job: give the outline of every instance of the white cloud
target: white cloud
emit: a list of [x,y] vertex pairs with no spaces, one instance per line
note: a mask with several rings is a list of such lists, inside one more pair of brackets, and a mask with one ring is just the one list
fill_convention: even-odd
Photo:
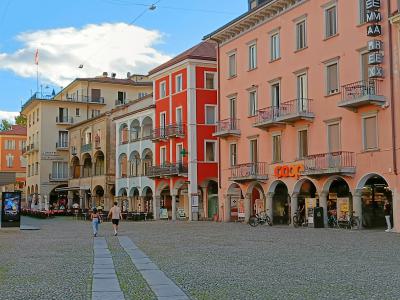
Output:
[[19,112],[12,112],[4,111],[0,111],[0,120],[6,119],[14,123],[15,119],[14,118],[19,115]]
[[[22,77],[36,78],[36,66],[34,62],[35,51],[39,48],[39,69],[41,81],[48,82],[64,87],[76,77],[90,77],[99,75],[104,71],[117,73],[117,77],[125,77],[127,72],[147,74],[150,69],[170,59],[168,55],[163,54],[154,47],[162,41],[162,34],[155,30],[148,30],[137,26],[124,23],[105,23],[100,25],[90,24],[82,28],[71,27],[37,31],[19,34],[16,39],[23,43],[21,48],[12,53],[0,53],[0,69],[10,70]],[[83,69],[77,68],[81,64],[85,65]]]

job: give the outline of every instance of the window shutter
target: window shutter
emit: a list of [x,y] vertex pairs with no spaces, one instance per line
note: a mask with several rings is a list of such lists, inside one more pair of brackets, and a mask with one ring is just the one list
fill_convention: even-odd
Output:
[[377,148],[377,129],[376,118],[375,116],[373,117],[365,118],[364,121],[364,133],[365,149],[372,149]]
[[329,152],[335,152],[340,151],[340,129],[339,124],[333,124],[328,126],[328,130],[329,146]]

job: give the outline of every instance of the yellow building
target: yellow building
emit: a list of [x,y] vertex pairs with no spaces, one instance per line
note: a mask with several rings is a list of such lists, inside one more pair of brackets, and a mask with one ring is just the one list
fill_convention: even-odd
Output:
[[73,202],[67,200],[67,192],[56,192],[61,188],[67,187],[69,178],[69,163],[71,159],[68,128],[75,124],[97,117],[103,113],[132,100],[142,97],[152,91],[152,84],[147,80],[146,76],[138,75],[129,76],[124,79],[117,78],[113,75],[109,78],[105,72],[103,76],[92,78],[79,78],[75,80],[54,97],[44,99],[38,95],[34,95],[22,107],[21,113],[27,117],[27,144],[31,145],[25,153],[27,160],[27,180],[26,185],[28,205],[36,209],[47,209],[51,206],[55,207],[64,206]]

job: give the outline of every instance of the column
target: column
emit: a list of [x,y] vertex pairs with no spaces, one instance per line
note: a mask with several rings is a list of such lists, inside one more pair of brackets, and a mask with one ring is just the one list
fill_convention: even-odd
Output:
[[362,219],[363,221],[362,214],[362,190],[360,189],[356,189],[353,195],[353,207],[354,215],[359,217],[360,223],[360,228],[362,228],[362,223],[363,225]]
[[79,206],[80,209],[83,209],[83,203],[84,205],[83,201],[83,197],[81,194],[79,197],[80,201]]
[[252,195],[251,193],[247,193],[245,197],[244,205],[245,211],[245,222],[248,223],[251,213],[251,201]]
[[176,204],[176,198],[180,196],[176,195],[172,195],[172,220],[175,221],[176,221],[176,211],[177,213]]
[[159,196],[153,196],[153,216],[154,220],[159,220],[160,206],[161,197]]
[[293,226],[293,220],[292,222],[295,212],[296,214],[296,212],[298,208],[298,194],[296,193],[294,193],[291,198],[291,214],[290,225]]
[[230,202],[230,196],[226,194],[222,196],[224,201],[223,201],[221,209],[223,214],[223,218],[221,220],[225,222],[230,222],[230,215],[231,211]]
[[44,197],[44,210],[47,211],[49,210],[49,202],[48,197],[46,194]]
[[[202,193],[202,201],[199,200],[199,217],[203,217],[205,219],[210,218],[213,216],[208,216],[208,200],[207,187],[202,186],[201,189]],[[202,215],[201,214],[201,210],[203,210]],[[200,207],[200,203],[202,204]]]
[[266,212],[269,217],[270,217],[272,223],[273,221],[273,201],[274,193],[272,192],[270,192],[266,194]]
[[322,192],[319,196],[319,206],[323,208],[324,221],[324,225],[327,226],[328,222],[328,218],[327,203],[328,192]]

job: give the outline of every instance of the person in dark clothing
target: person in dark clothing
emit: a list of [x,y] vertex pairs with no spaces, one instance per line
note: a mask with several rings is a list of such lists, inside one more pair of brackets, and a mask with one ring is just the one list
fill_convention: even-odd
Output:
[[384,213],[386,221],[387,227],[388,228],[384,231],[386,232],[390,232],[392,229],[391,219],[392,207],[389,201],[387,200],[386,199],[384,206]]

